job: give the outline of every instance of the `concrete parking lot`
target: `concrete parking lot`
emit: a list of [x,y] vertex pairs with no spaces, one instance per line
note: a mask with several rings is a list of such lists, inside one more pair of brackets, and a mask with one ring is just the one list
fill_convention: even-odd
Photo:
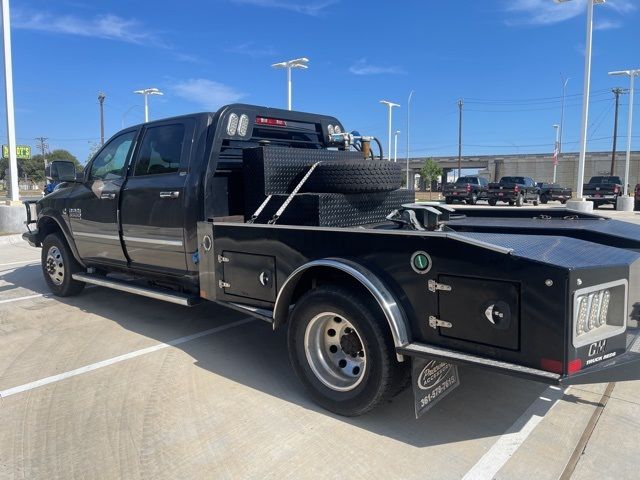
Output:
[[[98,287],[88,288],[79,296],[65,300],[49,296],[39,267],[39,251],[16,239],[0,240],[0,440],[0,479],[103,479],[296,478],[501,479],[524,478],[638,478],[640,456],[636,452],[640,437],[640,382],[584,386],[563,391],[531,382],[467,368],[460,369],[461,386],[424,417],[415,420],[410,390],[366,416],[349,420],[326,412],[309,401],[288,364],[284,332],[272,333],[270,325],[216,305],[201,305],[189,309]],[[636,222],[640,215],[609,213]]]

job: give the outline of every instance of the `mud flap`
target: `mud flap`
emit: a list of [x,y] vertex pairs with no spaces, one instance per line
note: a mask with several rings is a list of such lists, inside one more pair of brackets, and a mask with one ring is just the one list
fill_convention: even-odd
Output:
[[460,385],[460,383],[457,366],[452,364],[433,359],[425,359],[412,357],[412,387],[414,395],[415,413],[417,419],[428,411],[453,390]]

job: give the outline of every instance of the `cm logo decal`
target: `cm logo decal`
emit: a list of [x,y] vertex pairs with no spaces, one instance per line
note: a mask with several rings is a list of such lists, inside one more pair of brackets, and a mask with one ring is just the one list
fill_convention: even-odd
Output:
[[607,343],[606,339],[598,342],[595,342],[589,345],[588,356],[591,357],[600,354],[604,353],[606,349],[606,343]]

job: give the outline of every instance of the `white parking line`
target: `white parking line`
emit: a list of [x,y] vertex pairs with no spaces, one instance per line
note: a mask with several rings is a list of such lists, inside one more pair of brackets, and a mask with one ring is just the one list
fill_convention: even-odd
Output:
[[41,259],[32,259],[34,260],[29,260],[12,262],[4,263],[0,264],[0,268],[6,266],[16,265],[25,264],[35,264],[40,263]]
[[247,318],[222,326],[213,328],[194,334],[178,338],[166,343],[162,343],[149,347],[118,356],[69,371],[51,376],[22,385],[0,391],[0,398],[4,398],[9,396],[28,391],[33,389],[92,371],[124,361],[133,358],[160,350],[169,347],[185,343],[207,335],[216,333],[239,326],[254,320],[253,318]]
[[21,297],[5,299],[6,300],[0,300],[0,304],[10,303],[25,300],[41,297],[48,297],[51,295],[49,294],[45,294],[41,293],[39,294],[35,294]]
[[548,387],[528,408],[465,475],[462,480],[492,480],[495,475],[507,462],[523,443],[544,417],[563,395],[564,389],[557,387]]

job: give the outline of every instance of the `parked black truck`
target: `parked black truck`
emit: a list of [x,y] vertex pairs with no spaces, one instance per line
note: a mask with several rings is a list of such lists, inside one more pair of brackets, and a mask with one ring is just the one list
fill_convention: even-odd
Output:
[[546,204],[550,201],[558,201],[564,204],[572,198],[572,189],[568,187],[565,187],[557,183],[548,183],[538,182],[537,185],[539,187],[540,203]]
[[499,202],[505,202],[512,206],[514,205],[520,207],[524,204],[530,202],[537,206],[540,201],[540,190],[536,183],[530,177],[514,176],[507,176],[501,178],[499,182],[489,183],[488,190],[488,201],[491,206],[495,206]]
[[614,205],[614,209],[617,205],[617,198],[623,194],[623,185],[619,176],[592,176],[589,182],[583,185],[583,194],[586,199],[592,201],[595,207],[597,208],[605,204],[610,204]]
[[488,186],[489,182],[486,178],[479,176],[461,176],[453,183],[448,183],[444,185],[442,194],[447,204],[451,204],[457,201],[465,202],[470,205],[474,205],[480,200],[486,200],[488,195]]
[[462,214],[443,204],[413,204],[413,192],[399,189],[403,177],[399,165],[371,158],[370,138],[347,134],[338,119],[327,116],[235,104],[219,110],[156,121],[124,129],[109,140],[77,176],[61,173],[56,180],[64,181],[55,192],[27,206],[29,229],[23,238],[42,250],[42,272],[51,291],[58,296],[78,295],[87,283],[185,305],[211,300],[271,323],[274,329],[286,328],[292,368],[311,396],[322,406],[341,415],[361,415],[405,388],[411,375],[417,412],[429,407],[458,384],[456,365],[469,365],[543,382],[564,385],[640,378],[637,310],[640,299],[640,226],[560,209],[504,211],[470,208]]

